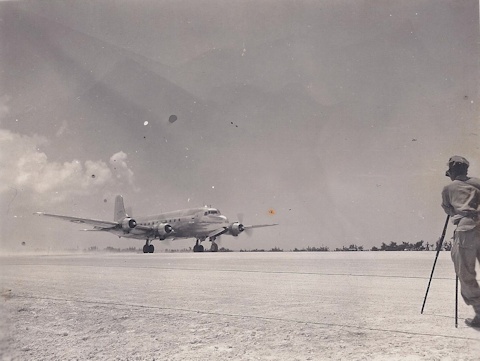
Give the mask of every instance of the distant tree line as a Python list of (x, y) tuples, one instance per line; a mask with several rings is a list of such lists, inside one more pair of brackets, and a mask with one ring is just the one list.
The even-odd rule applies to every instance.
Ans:
[[(436, 251), (440, 243), (440, 239), (435, 243), (430, 244), (422, 240), (414, 243), (405, 242), (399, 243), (392, 241), (388, 244), (384, 242), (378, 247), (374, 246), (369, 250), (361, 245), (352, 244), (347, 247), (335, 248), (334, 252), (355, 251)], [(139, 253), (143, 253), (142, 249), (134, 247), (130, 247), (122, 249), (111, 247), (106, 247), (105, 249), (101, 250), (95, 246), (92, 246), (85, 250), (89, 252), (114, 252), (118, 253), (122, 252)], [(329, 247), (324, 246), (316, 247), (311, 247), (309, 246), (305, 248), (294, 248), (291, 252), (328, 252), (330, 251)], [(284, 250), (278, 247), (274, 247), (268, 250), (262, 249), (251, 249), (253, 250), (242, 249), (238, 252), (283, 252)], [(193, 251), (191, 247), (187, 248), (179, 249), (165, 249), (165, 253), (184, 253)], [(446, 241), (442, 243), (442, 250), (450, 251), (452, 247), (452, 241)], [(222, 247), (217, 250), (220, 252), (233, 252), (235, 251)], [(207, 249), (204, 251), (208, 252), (210, 250)]]
[(343, 246), (342, 248), (336, 248), (335, 251), (364, 251), (364, 247), (362, 246), (358, 246), (355, 244), (353, 244), (348, 247)]
[[(372, 247), (371, 251), (436, 251), (441, 242), (437, 241), (436, 244), (429, 244), (427, 241), (424, 246), (424, 241), (422, 240), (415, 243), (403, 242), (400, 244), (396, 244), (398, 243), (392, 241), (388, 245), (382, 241), (380, 248)], [(442, 243), (442, 250), (450, 251), (452, 247), (452, 241), (447, 241)]]
[(292, 251), (295, 252), (328, 252), (330, 248), (322, 246), (320, 247), (310, 247), (299, 249), (296, 248)]
[[(137, 253), (144, 252), (140, 249), (135, 248), (137, 247), (119, 248), (110, 247), (110, 246), (103, 249), (104, 252), (121, 253), (125, 252), (126, 253)], [(85, 251), (92, 252), (98, 252), (102, 251), (96, 246), (92, 246), (85, 250)]]
[(283, 252), (283, 249), (277, 248), (279, 247), (274, 247), (269, 250), (261, 249), (245, 250), (241, 249), (240, 252)]

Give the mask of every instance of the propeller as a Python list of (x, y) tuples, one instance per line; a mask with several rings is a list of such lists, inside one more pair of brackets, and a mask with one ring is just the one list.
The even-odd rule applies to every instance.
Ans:
[(251, 237), (252, 235), (252, 228), (246, 228), (243, 224), (244, 214), (242, 213), (238, 213), (237, 216), (238, 221), (240, 224), (239, 228), (241, 232), (245, 232), (247, 235), (247, 236)]
[(253, 229), (251, 228), (244, 228), (244, 232), (246, 233), (248, 237), (251, 237), (253, 232)]

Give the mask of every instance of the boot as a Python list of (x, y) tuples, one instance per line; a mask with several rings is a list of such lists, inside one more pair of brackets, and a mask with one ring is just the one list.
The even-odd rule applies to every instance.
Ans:
[(480, 306), (475, 305), (473, 307), (476, 315), (475, 316), (473, 319), (471, 318), (466, 319), (465, 322), (469, 327), (480, 328)]
[(478, 315), (473, 318), (474, 319), (470, 318), (465, 319), (465, 322), (467, 326), (475, 328), (480, 328), (480, 316)]

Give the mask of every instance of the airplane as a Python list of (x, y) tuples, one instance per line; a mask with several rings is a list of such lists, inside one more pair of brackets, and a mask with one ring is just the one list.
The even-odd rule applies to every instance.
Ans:
[(92, 225), (94, 229), (85, 229), (85, 231), (101, 231), (113, 233), (120, 238), (146, 239), (146, 243), (143, 247), (143, 253), (154, 253), (154, 245), (150, 243), (157, 238), (161, 241), (169, 239), (188, 238), (196, 238), (196, 243), (193, 248), (193, 252), (204, 252), (204, 247), (201, 243), (208, 238), (211, 243), (210, 252), (218, 252), (218, 246), (215, 239), (222, 235), (230, 235), (236, 237), (244, 231), (248, 234), (251, 229), (256, 228), (274, 226), (278, 224), (244, 225), (239, 221), (230, 223), (226, 217), (220, 213), (218, 209), (210, 207), (200, 207), (163, 213), (156, 215), (133, 218), (126, 212), (122, 195), (117, 195), (115, 200), (114, 213), (114, 221), (107, 221), (82, 218), (38, 212), (34, 213), (35, 215), (51, 217), (75, 223)]

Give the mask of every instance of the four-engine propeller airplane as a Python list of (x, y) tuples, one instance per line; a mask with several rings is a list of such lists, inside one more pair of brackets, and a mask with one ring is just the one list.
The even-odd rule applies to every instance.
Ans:
[(194, 252), (204, 252), (204, 247), (200, 244), (208, 238), (211, 243), (210, 251), (215, 252), (219, 250), (215, 239), (222, 235), (230, 235), (235, 237), (245, 231), (247, 233), (254, 228), (273, 226), (278, 224), (248, 225), (243, 225), (240, 220), (232, 223), (217, 209), (209, 207), (203, 207), (180, 210), (155, 215), (132, 218), (125, 210), (123, 198), (120, 194), (115, 198), (114, 221), (106, 221), (51, 214), (37, 211), (36, 215), (51, 217), (75, 223), (92, 225), (94, 229), (89, 229), (85, 231), (102, 231), (109, 232), (121, 237), (147, 240), (143, 248), (143, 253), (154, 253), (154, 247), (151, 241), (157, 238), (161, 240), (184, 238), (196, 238), (196, 243), (193, 249)]

